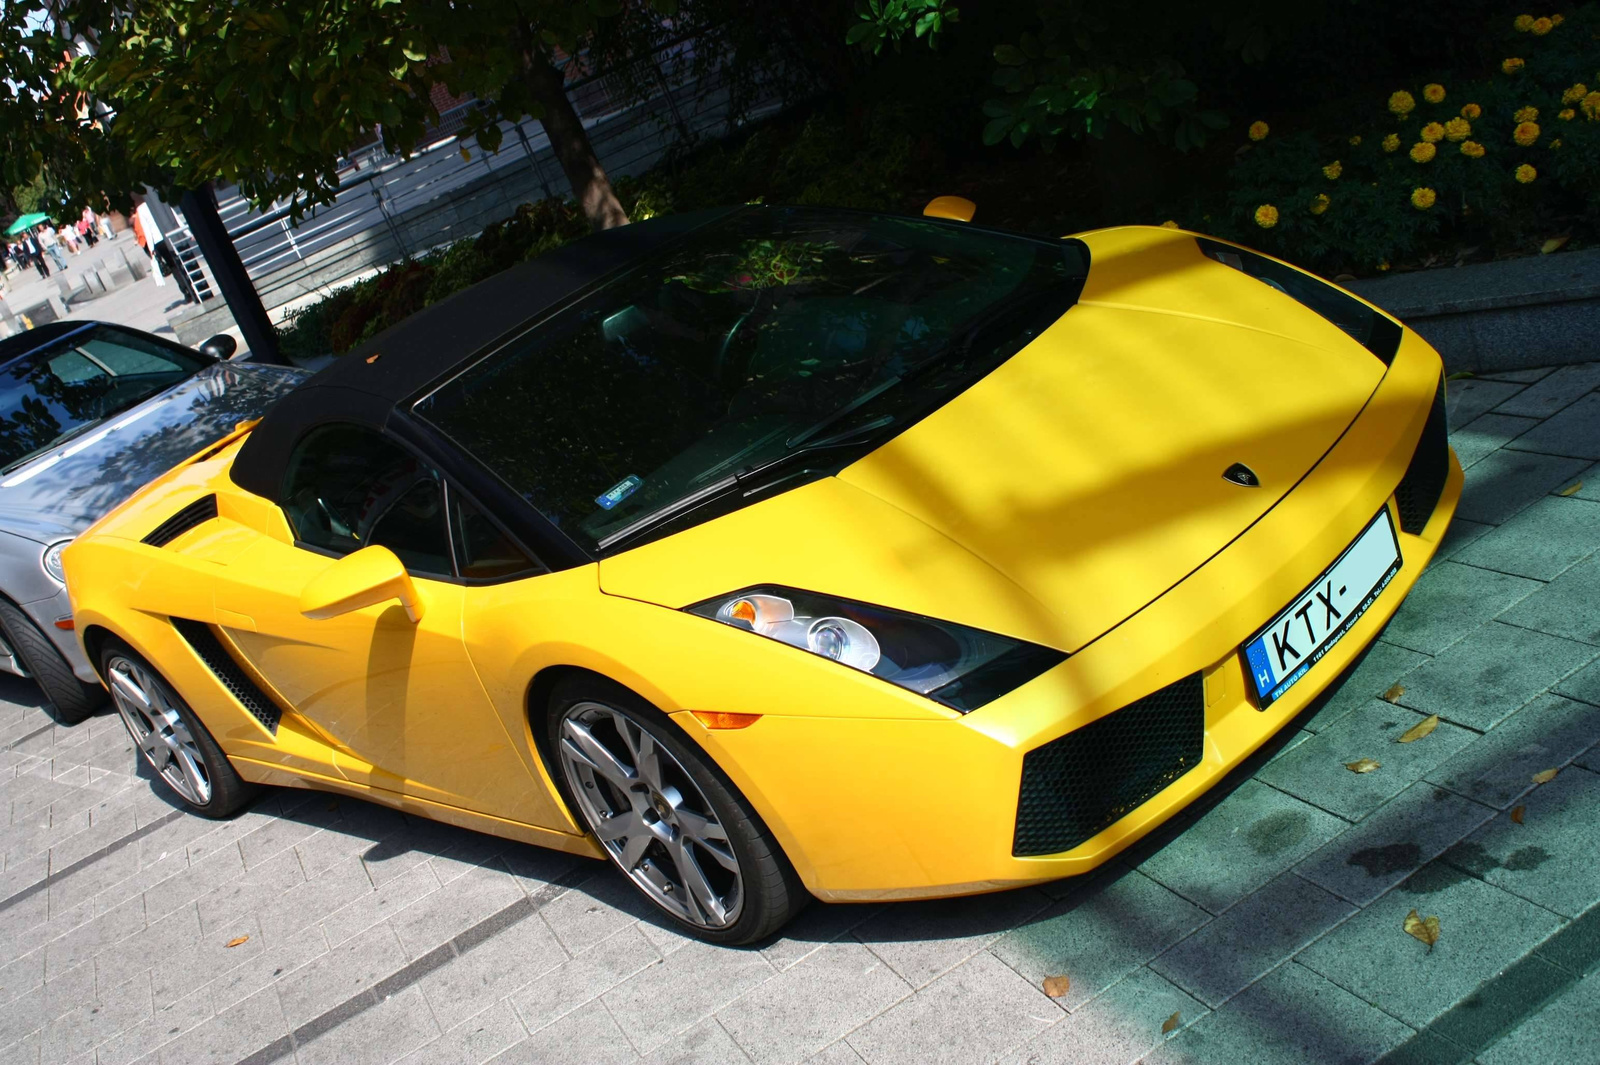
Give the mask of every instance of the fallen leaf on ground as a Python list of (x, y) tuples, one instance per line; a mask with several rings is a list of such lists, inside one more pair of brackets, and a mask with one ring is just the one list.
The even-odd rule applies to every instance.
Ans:
[(1171, 1015), (1162, 1025), (1161, 1031), (1164, 1034), (1170, 1033), (1178, 1027), (1181, 1021), (1181, 1010)]
[(1532, 782), (1536, 784), (1544, 784), (1554, 779), (1558, 775), (1559, 770), (1555, 768), (1551, 768), (1539, 772), (1533, 775)]
[(1405, 919), (1403, 926), (1405, 932), (1427, 945), (1430, 953), (1440, 936), (1440, 925), (1438, 916), (1430, 916), (1425, 919), (1420, 918), (1416, 910), (1412, 909)]
[(1437, 714), (1433, 714), (1422, 720), (1397, 738), (1397, 742), (1407, 744), (1426, 737), (1434, 731), (1440, 722)]
[(1333, 279), (1336, 283), (1341, 283), (1358, 280), (1355, 275), (1348, 273), (1342, 273), (1335, 276)]
[(1357, 774), (1363, 774), (1371, 772), (1381, 767), (1381, 763), (1371, 758), (1360, 758), (1362, 759), (1345, 764), (1345, 768)]
[(1446, 380), (1451, 381), (1476, 378), (1476, 374), (1470, 371), (1459, 371), (1454, 373), (1447, 375)]
[(232, 939), (225, 944), (225, 948), (233, 948), (243, 944), (251, 938), (247, 935), (242, 935)]
[(1070, 988), (1070, 978), (1063, 975), (1047, 977), (1043, 981), (1043, 989), (1045, 994), (1052, 998), (1059, 998), (1067, 994)]
[(1523, 805), (1518, 805), (1512, 809), (1510, 817), (1513, 822), (1520, 825), (1524, 823), (1524, 818), (1526, 807)]
[(1406, 690), (1401, 684), (1395, 684), (1385, 691), (1380, 697), (1387, 702), (1393, 703), (1397, 702), (1404, 694)]
[(1575, 494), (1582, 489), (1584, 482), (1580, 480), (1558, 491), (1556, 494), (1563, 497), (1569, 497)]
[(1558, 250), (1567, 244), (1570, 238), (1570, 235), (1562, 235), (1548, 239), (1544, 242), (1541, 248), (1541, 254), (1549, 254)]

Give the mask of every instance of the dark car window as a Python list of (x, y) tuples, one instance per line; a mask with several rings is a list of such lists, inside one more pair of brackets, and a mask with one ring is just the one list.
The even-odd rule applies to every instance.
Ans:
[(211, 363), (210, 359), (174, 345), (107, 326), (96, 326), (63, 334), (58, 340), (0, 365), (0, 466), (8, 470), (187, 378)]
[(415, 413), (449, 435), (582, 547), (598, 554), (661, 514), (679, 510), (789, 456), (828, 444), (828, 459), (849, 453), (835, 445), (842, 435), (869, 434), (879, 443), (970, 386), (1061, 316), (1074, 302), (1087, 269), (1086, 252), (1074, 242), (1046, 241), (919, 219), (801, 208), (774, 208), (741, 213), (698, 230), (474, 365), (416, 404)]
[(454, 525), (458, 569), (463, 578), (481, 580), (500, 579), (542, 571), (500, 528), (481, 513), (478, 508), (457, 491), (450, 492), (450, 508)]
[(393, 442), (371, 430), (351, 425), (328, 425), (313, 430), (297, 445), (290, 459), (282, 499), (292, 528), (299, 542), (342, 556), (373, 543), (390, 548), (411, 572), (448, 577), (452, 572), (442, 487), (438, 473)]

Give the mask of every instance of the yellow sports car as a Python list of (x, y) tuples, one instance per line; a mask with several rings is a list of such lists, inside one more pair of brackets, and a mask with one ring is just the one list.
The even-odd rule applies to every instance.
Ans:
[(1171, 229), (1126, 227), (1048, 241), (946, 220), (806, 208), (743, 207), (639, 223), (574, 243), (435, 305), (322, 371), (235, 435), (170, 471), (78, 538), (63, 556), (78, 633), (145, 757), (198, 813), (225, 816), (262, 784), (330, 789), (497, 835), (612, 860), (646, 897), (695, 934), (746, 943), (777, 929), (806, 900), (905, 899), (990, 891), (1092, 870), (1183, 807), (1295, 717), (1373, 641), (1434, 552), (1457, 503), (1462, 477), (1446, 441), (1440, 356), (1386, 314), (1314, 276), (1239, 247)]

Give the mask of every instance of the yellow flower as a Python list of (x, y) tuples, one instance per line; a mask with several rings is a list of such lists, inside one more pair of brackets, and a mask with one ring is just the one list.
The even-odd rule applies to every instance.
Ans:
[(1431, 208), (1436, 201), (1436, 191), (1429, 187), (1418, 187), (1413, 190), (1410, 198), (1411, 204), (1422, 211)]
[(1461, 109), (1460, 115), (1470, 120), (1476, 120), (1481, 116), (1482, 110), (1478, 104), (1474, 103), (1469, 103)]
[(1412, 111), (1415, 106), (1415, 101), (1411, 94), (1404, 90), (1393, 92), (1388, 101), (1388, 109), (1395, 114), (1402, 116)]
[(1435, 144), (1428, 142), (1418, 142), (1411, 147), (1409, 154), (1411, 159), (1418, 163), (1426, 163), (1434, 159), (1436, 152)]
[(1554, 27), (1554, 22), (1549, 17), (1542, 17), (1535, 20), (1529, 29), (1535, 36), (1542, 36), (1548, 33)]
[(1564, 121), (1570, 121), (1575, 117), (1576, 113), (1574, 109), (1570, 108), (1565, 108), (1557, 113), (1557, 119)]
[(1573, 104), (1578, 102), (1587, 94), (1588, 90), (1586, 85), (1582, 83), (1575, 83), (1563, 92), (1561, 99), (1562, 104)]
[(1420, 135), (1423, 141), (1430, 143), (1435, 143), (1443, 139), (1446, 133), (1445, 127), (1436, 122), (1429, 122), (1422, 129)]
[(1554, 26), (1558, 26), (1564, 22), (1564, 16), (1558, 13), (1549, 17), (1553, 27)]
[(1354, 135), (1349, 138), (1348, 143), (1352, 146), (1358, 146), (1362, 143), (1362, 139), (1360, 135)]
[(1277, 224), (1279, 216), (1277, 208), (1269, 204), (1262, 204), (1256, 210), (1253, 217), (1260, 228), (1271, 228)]
[(1449, 120), (1445, 123), (1443, 128), (1446, 138), (1452, 142), (1460, 142), (1470, 136), (1472, 129), (1470, 122), (1464, 118), (1458, 117)]
[(1390, 268), (1390, 263), (1386, 260), (1382, 260), (1377, 265), (1377, 269), (1381, 272), (1387, 272)]
[(1342, 172), (1342, 162), (1336, 159), (1334, 162), (1322, 168), (1323, 174), (1330, 180), (1337, 180), (1340, 176)]
[(1436, 104), (1442, 101), (1446, 95), (1446, 91), (1444, 87), (1437, 83), (1430, 83), (1424, 86), (1423, 93), (1424, 98), (1427, 102)]
[(1161, 223), (1161, 227), (1165, 228), (1176, 229), (1180, 228), (1179, 223), (1175, 220), (1170, 220), (1170, 219)]
[(1534, 17), (1530, 14), (1524, 14), (1516, 17), (1513, 23), (1514, 29), (1519, 32), (1528, 32), (1531, 28), (1534, 22)]
[(1514, 174), (1516, 181), (1523, 184), (1527, 184), (1533, 182), (1537, 176), (1537, 171), (1533, 166), (1526, 164), (1522, 164), (1516, 168)]
[(1461, 153), (1471, 158), (1480, 158), (1484, 156), (1485, 150), (1483, 146), (1477, 142), (1469, 140), (1462, 143), (1460, 147)]
[(1310, 214), (1319, 216), (1326, 212), (1330, 204), (1330, 198), (1325, 194), (1318, 193), (1313, 199), (1309, 207)]
[(1392, 152), (1398, 149), (1401, 143), (1399, 135), (1391, 132), (1382, 140), (1382, 147), (1385, 152)]
[(1600, 91), (1592, 91), (1585, 95), (1580, 104), (1580, 108), (1589, 120), (1600, 119)]
[(1539, 117), (1539, 111), (1536, 107), (1530, 106), (1524, 106), (1516, 111), (1513, 116), (1514, 120), (1519, 123), (1530, 122), (1536, 122)]
[(1509, 75), (1514, 73), (1525, 65), (1521, 58), (1508, 58), (1502, 61), (1501, 68), (1504, 73)]
[(1536, 142), (1540, 134), (1540, 128), (1537, 123), (1530, 121), (1523, 121), (1514, 129), (1513, 140), (1520, 146), (1530, 146)]
[(1266, 138), (1269, 132), (1269, 127), (1267, 123), (1263, 121), (1256, 121), (1249, 126), (1248, 131), (1248, 135), (1250, 140), (1258, 142)]
[(1560, 138), (1556, 138), (1551, 141), (1548, 147), (1552, 150), (1558, 149), (1562, 143)]

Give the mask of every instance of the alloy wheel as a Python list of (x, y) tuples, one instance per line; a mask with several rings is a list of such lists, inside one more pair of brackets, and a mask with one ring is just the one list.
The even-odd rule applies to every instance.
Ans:
[(151, 766), (184, 800), (196, 806), (206, 806), (212, 798), (212, 783), (202, 755), (168, 688), (143, 665), (117, 654), (108, 661), (106, 669), (112, 699), (132, 737)]
[(739, 861), (715, 810), (686, 768), (648, 728), (627, 714), (595, 702), (579, 702), (564, 712), (559, 731), (560, 755), (579, 808), (610, 857), (651, 900), (680, 919), (700, 928), (721, 929), (736, 922), (744, 903), (744, 887)]

